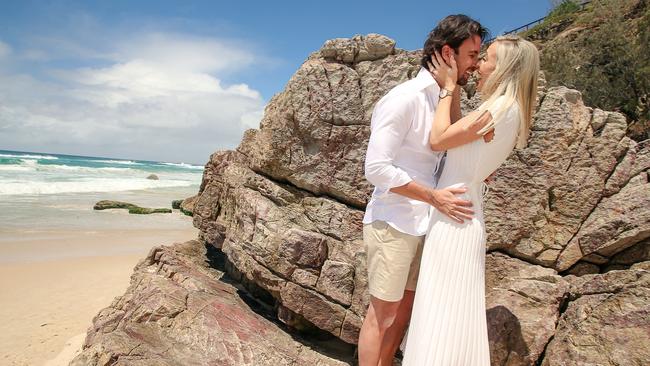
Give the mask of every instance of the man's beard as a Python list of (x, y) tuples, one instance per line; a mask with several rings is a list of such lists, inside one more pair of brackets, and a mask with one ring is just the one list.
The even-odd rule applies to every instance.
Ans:
[(461, 86), (465, 86), (468, 83), (469, 79), (469, 78), (466, 73), (463, 73), (457, 80), (457, 85)]

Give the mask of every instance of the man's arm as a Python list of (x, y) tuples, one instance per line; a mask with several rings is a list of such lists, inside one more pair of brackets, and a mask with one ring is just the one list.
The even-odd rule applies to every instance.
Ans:
[(402, 186), (413, 180), (404, 170), (392, 164), (409, 129), (415, 106), (415, 98), (408, 95), (396, 95), (380, 101), (373, 111), (371, 125), (371, 133), (368, 145), (365, 162), (365, 178), (375, 186), (386, 191), (394, 187)]
[(467, 188), (456, 188), (432, 189), (422, 185), (414, 181), (412, 181), (400, 187), (391, 188), (390, 191), (417, 200), (430, 204), (444, 214), (448, 216), (455, 221), (462, 223), (464, 219), (471, 220), (474, 212), (467, 207), (472, 207), (472, 202), (460, 199), (455, 195), (467, 192)]
[(464, 219), (471, 219), (472, 210), (468, 209), (472, 204), (468, 201), (457, 199), (454, 194), (464, 193), (465, 189), (451, 189), (435, 190), (416, 182), (403, 170), (392, 163), (409, 129), (414, 109), (416, 106), (414, 96), (403, 95), (405, 96), (394, 96), (390, 99), (381, 101), (373, 113), (372, 120), (372, 129), (365, 161), (365, 175), (367, 180), (375, 186), (407, 197), (431, 204), (439, 210), (453, 219), (462, 223)]

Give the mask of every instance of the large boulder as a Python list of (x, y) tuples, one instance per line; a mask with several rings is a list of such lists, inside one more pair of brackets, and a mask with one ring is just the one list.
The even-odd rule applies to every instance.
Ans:
[(554, 337), (556, 325), (561, 313), (569, 283), (553, 269), (531, 264), (498, 252), (487, 253), (486, 262), (486, 302), (489, 338), (492, 364), (499, 365), (534, 365), (541, 357), (547, 344)]
[(590, 109), (584, 105), (579, 92), (562, 87), (548, 89), (535, 116), (528, 147), (514, 152), (503, 166), (498, 170), (487, 200), (485, 212), (487, 222), (489, 250), (502, 250), (515, 257), (570, 273), (598, 273), (601, 266), (606, 266), (616, 254), (650, 237), (650, 185), (648, 181), (648, 170), (650, 166), (650, 149), (648, 141), (637, 143), (625, 136), (626, 122), (623, 114)]
[(642, 262), (632, 266), (629, 270), (615, 270), (602, 274), (587, 275), (576, 278), (572, 276), (568, 302), (559, 321), (552, 341), (548, 344), (542, 366), (581, 365), (647, 365), (650, 361), (650, 274), (650, 262)]
[(278, 305), (278, 317), (297, 328), (313, 325), (355, 344), (362, 316), (368, 303), (365, 275), (365, 254), (361, 238), (361, 222), (363, 212), (326, 197), (318, 197), (311, 193), (274, 181), (251, 170), (246, 164), (248, 158), (237, 152), (214, 153), (206, 170), (215, 179), (205, 185), (194, 207), (194, 224), (201, 229), (200, 238), (221, 249), (236, 270), (231, 274), (244, 283), (253, 283), (270, 296), (269, 305)]
[(317, 195), (325, 195), (356, 208), (364, 209), (371, 187), (364, 177), (363, 166), (369, 133), (370, 119), (374, 105), (390, 88), (414, 76), (419, 69), (419, 52), (409, 52), (398, 50), (393, 53), (383, 53), (372, 59), (363, 58), (353, 63), (340, 62), (333, 55), (347, 52), (348, 44), (358, 44), (353, 40), (327, 41), (322, 49), (310, 57), (291, 78), (283, 92), (274, 96), (267, 106), (259, 130), (248, 130), (237, 150), (249, 158), (250, 169), (261, 175), (280, 182), (286, 182), (298, 188)]
[(172, 366), (203, 365), (350, 365), (350, 360), (336, 358), (324, 355), (325, 351), (303, 339), (286, 333), (280, 326), (254, 311), (256, 304), (252, 299), (242, 296), (240, 290), (224, 281), (222, 272), (210, 266), (208, 261), (218, 260), (218, 256), (209, 255), (210, 249), (196, 240), (167, 246), (155, 247), (135, 268), (130, 285), (124, 295), (118, 297), (95, 317), (87, 335), (82, 352), (72, 360), (70, 366), (111, 365), (161, 365)]
[(368, 304), (364, 250), (361, 235), (363, 211), (372, 187), (364, 178), (363, 166), (372, 110), (378, 99), (394, 86), (415, 76), (419, 68), (419, 53), (394, 49), (394, 42), (383, 36), (369, 36), (328, 41), (302, 65), (290, 80), (284, 92), (274, 96), (266, 108), (260, 129), (247, 131), (237, 151), (214, 153), (206, 167), (199, 195), (194, 208), (194, 225), (201, 230), (200, 238), (224, 251), (243, 282), (253, 283), (277, 309), (278, 317), (289, 325), (301, 329), (313, 326), (325, 330), (350, 343), (356, 343), (360, 326)]

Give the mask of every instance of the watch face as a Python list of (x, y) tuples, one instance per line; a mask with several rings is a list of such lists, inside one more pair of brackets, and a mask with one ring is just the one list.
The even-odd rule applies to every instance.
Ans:
[(446, 89), (442, 89), (440, 93), (439, 97), (442, 98), (446, 97), (448, 94), (448, 90)]

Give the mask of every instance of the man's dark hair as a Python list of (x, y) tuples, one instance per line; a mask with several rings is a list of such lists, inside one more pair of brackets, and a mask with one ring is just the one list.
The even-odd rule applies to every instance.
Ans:
[(421, 65), (428, 70), (427, 62), (431, 57), (435, 51), (441, 52), (442, 47), (446, 44), (450, 46), (457, 53), (460, 45), (467, 39), (475, 35), (479, 35), (483, 42), (489, 33), (487, 29), (478, 22), (465, 15), (459, 14), (457, 15), (450, 15), (441, 20), (438, 24), (429, 34), (427, 39), (424, 44)]

